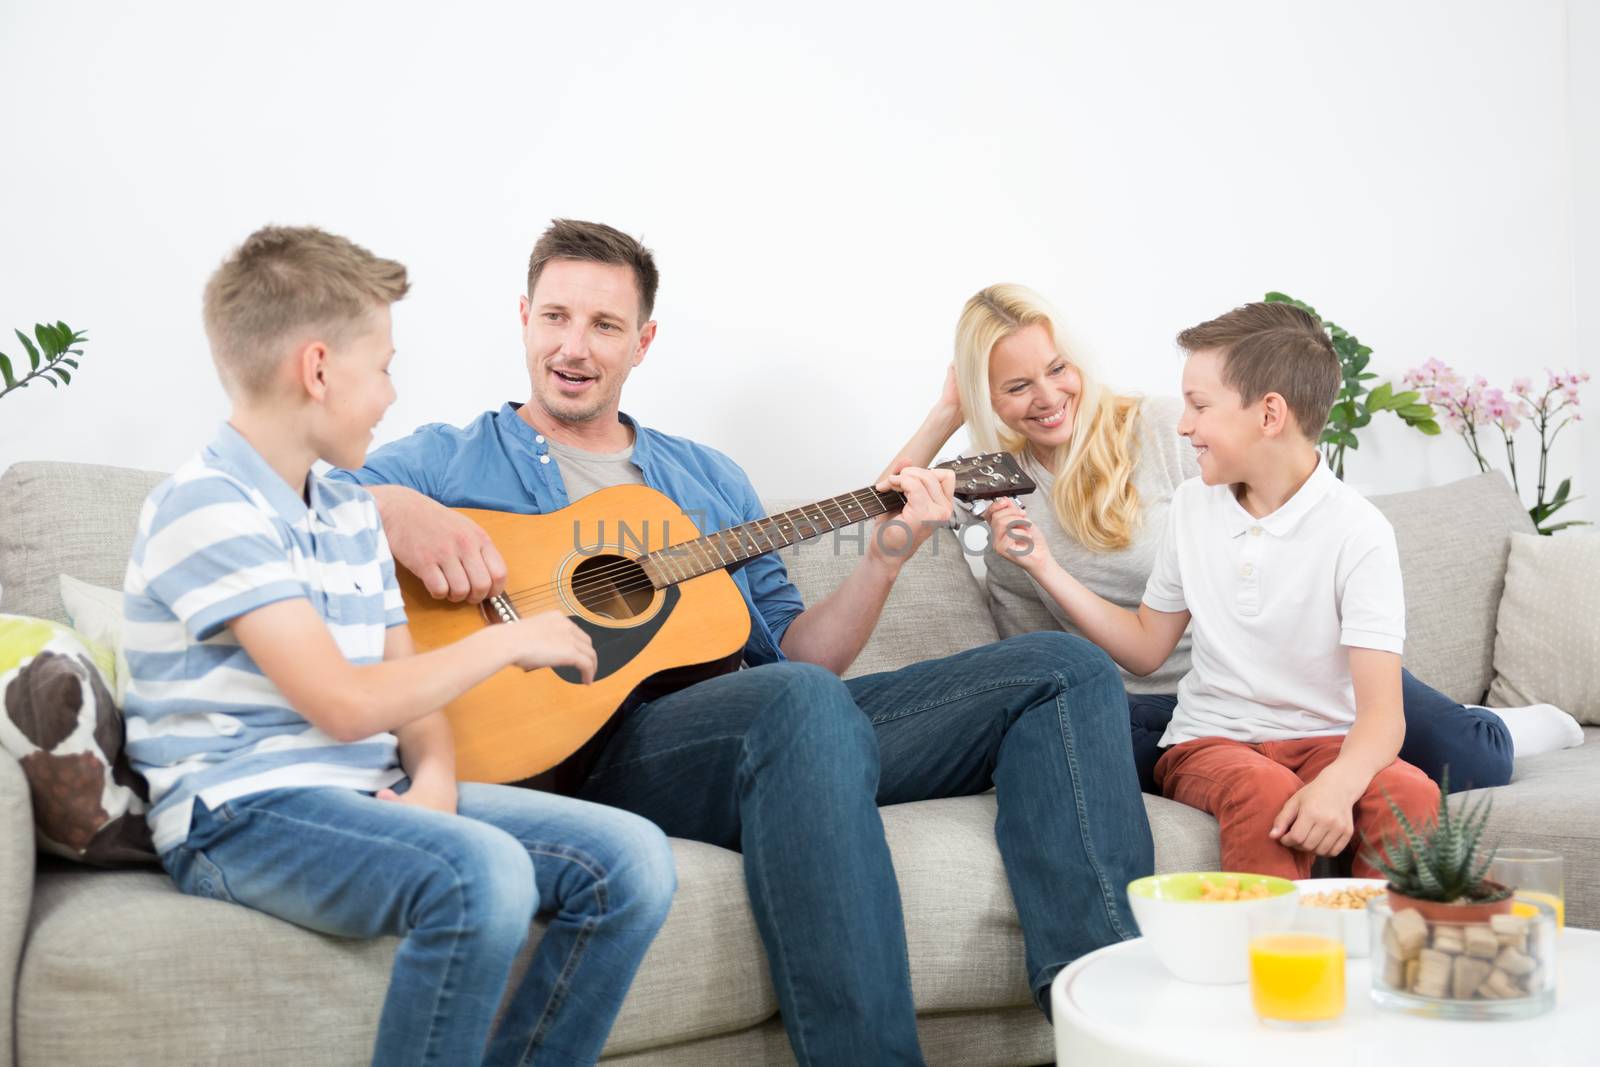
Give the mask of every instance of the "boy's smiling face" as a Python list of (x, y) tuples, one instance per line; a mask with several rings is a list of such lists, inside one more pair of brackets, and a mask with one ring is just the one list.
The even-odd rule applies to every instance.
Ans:
[(353, 326), (345, 342), (331, 347), (324, 368), (326, 387), (315, 428), (317, 455), (338, 467), (355, 470), (363, 465), (375, 428), (397, 395), (388, 370), (394, 354), (390, 308), (386, 306), (374, 310), (363, 323)]
[(1202, 479), (1208, 485), (1231, 484), (1247, 481), (1249, 455), (1252, 447), (1263, 438), (1262, 398), (1250, 405), (1242, 404), (1240, 395), (1222, 380), (1223, 356), (1218, 349), (1194, 351), (1187, 359), (1182, 378), (1184, 409), (1177, 431), (1195, 447)]

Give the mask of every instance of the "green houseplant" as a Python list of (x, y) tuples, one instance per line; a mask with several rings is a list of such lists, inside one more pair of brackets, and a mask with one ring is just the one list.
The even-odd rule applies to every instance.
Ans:
[(1343, 328), (1319, 315), (1310, 305), (1280, 292), (1268, 292), (1264, 301), (1286, 303), (1309, 313), (1323, 325), (1341, 362), (1342, 372), (1341, 387), (1320, 438), (1324, 456), (1336, 476), (1343, 480), (1346, 449), (1359, 449), (1357, 431), (1370, 423), (1374, 414), (1385, 411), (1392, 412), (1406, 424), (1428, 435), (1437, 435), (1441, 432), (1432, 406), (1423, 400), (1418, 392), (1410, 390), (1395, 392), (1392, 383), (1384, 382), (1374, 387), (1368, 385), (1379, 376), (1368, 369), (1372, 350)]
[(14, 331), (28, 359), (28, 369), (23, 373), (4, 352), (0, 352), (0, 398), (39, 381), (48, 382), (54, 388), (70, 383), (83, 353), (78, 346), (86, 341), (86, 333), (74, 331), (63, 322), (52, 324), (35, 324), (33, 339), (19, 330)]
[(1475, 804), (1464, 805), (1459, 813), (1452, 812), (1448, 803), (1448, 775), (1446, 771), (1436, 817), (1419, 829), (1391, 799), (1387, 799), (1401, 832), (1393, 841), (1386, 834), (1378, 848), (1368, 847), (1367, 861), (1387, 879), (1391, 906), (1396, 912), (1413, 907), (1432, 921), (1463, 923), (1485, 921), (1489, 915), (1510, 912), (1513, 891), (1484, 877), (1492, 861), (1493, 850), (1481, 847), (1492, 798), (1485, 792)]

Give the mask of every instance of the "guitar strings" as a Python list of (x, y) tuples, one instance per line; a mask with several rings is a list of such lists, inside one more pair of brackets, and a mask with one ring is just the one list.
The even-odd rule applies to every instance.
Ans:
[[(782, 518), (798, 512), (809, 530), (808, 536), (817, 536), (828, 531), (817, 529), (805, 512), (811, 509), (831, 523), (834, 517), (828, 513), (830, 507), (838, 513), (839, 522), (832, 528), (886, 513), (892, 505), (892, 496), (868, 488), (802, 508), (794, 509), (750, 523), (747, 527), (758, 527), (762, 523), (774, 526)], [(571, 584), (574, 593), (594, 591), (610, 584), (619, 595), (654, 587), (648, 577), (642, 582), (619, 584), (613, 580), (636, 571), (643, 573), (642, 565), (636, 560), (625, 559), (616, 563), (608, 564), (587, 573)], [(559, 581), (503, 593), (502, 597), (521, 613), (542, 603), (554, 604), (561, 601)], [(765, 554), (784, 546), (772, 544), (774, 530), (757, 530), (735, 540), (740, 551), (753, 547), (757, 550), (752, 555)], [(871, 503), (884, 509), (870, 515), (858, 496), (870, 493)], [(736, 527), (697, 539), (702, 542), (716, 538), (725, 545), (724, 535), (743, 528)], [(850, 503), (863, 512), (861, 518), (855, 520), (841, 501), (850, 497)], [(762, 548), (755, 533), (763, 533), (770, 544), (767, 548)], [(742, 560), (720, 561), (716, 570)], [(682, 549), (695, 540), (668, 547)], [(787, 524), (792, 528), (803, 524), (790, 520)], [(719, 561), (722, 548), (715, 548)]]
[[(687, 545), (719, 539), (740, 529), (752, 529), (758, 532), (761, 524), (773, 525), (785, 517), (798, 513), (801, 518), (810, 521), (806, 511), (811, 508), (822, 514), (825, 521), (833, 522), (826, 510), (830, 507), (839, 512), (841, 521), (830, 526), (835, 530), (840, 526), (876, 517), (904, 503), (904, 495), (896, 491), (881, 492), (870, 486), (812, 504), (791, 509), (722, 531), (680, 544), (666, 547), (687, 550)], [(612, 576), (641, 565), (635, 560), (625, 558), (614, 564), (609, 564), (584, 575), (585, 588), (606, 584)], [(539, 597), (560, 590), (559, 581), (500, 594), (511, 602), (518, 598)], [(1008, 455), (996, 453), (955, 461), (937, 466), (955, 470), (959, 478), (963, 467), (985, 462), (1008, 460)], [(763, 549), (752, 532), (749, 536), (749, 543), (758, 550), (751, 556), (775, 551), (795, 542), (786, 540), (783, 546), (770, 544), (772, 531), (766, 531), (769, 544)], [(869, 514), (859, 498), (864, 497), (883, 510)], [(843, 502), (847, 502), (864, 512), (859, 519), (852, 518)], [(796, 540), (803, 540), (828, 532), (811, 525), (807, 535)], [(721, 561), (718, 548), (719, 562), (715, 570), (743, 560)], [(738, 547), (742, 550), (748, 547), (741, 542)], [(794, 526), (799, 525), (791, 520), (787, 525)], [(646, 556), (653, 556), (659, 553), (647, 553)], [(572, 587), (576, 589), (580, 586), (575, 582)], [(596, 546), (602, 548), (612, 546)]]
[[(643, 573), (643, 566), (636, 560), (625, 559), (614, 564), (608, 564), (585, 574), (571, 585), (574, 592), (588, 592), (611, 584), (618, 593), (630, 592), (645, 588), (654, 588), (647, 576), (643, 582), (636, 581), (626, 584), (619, 584), (614, 580), (626, 574)], [(560, 599), (559, 594), (561, 583), (554, 582), (541, 586), (534, 586), (501, 594), (505, 599), (520, 610), (542, 601), (554, 603)], [(765, 554), (785, 546), (772, 543), (774, 530), (763, 531), (769, 544), (764, 549), (755, 534), (748, 534), (746, 538), (737, 542), (737, 549), (742, 552), (754, 547), (753, 555)], [(713, 548), (718, 560), (716, 566), (699, 572), (703, 574), (715, 569), (720, 569), (742, 560), (720, 560), (722, 548)], [(845, 523), (862, 520), (876, 516), (866, 513), (859, 519), (855, 519), (841, 507), (837, 507)], [(817, 529), (815, 525), (809, 525), (807, 534), (801, 540), (827, 532)], [(670, 547), (679, 548), (696, 542), (687, 542)], [(700, 540), (705, 542), (730, 530)], [(775, 516), (767, 520), (757, 521), (773, 522), (779, 517)], [(698, 575), (690, 575), (677, 579), (681, 581)], [(826, 511), (819, 506), (818, 510), (826, 516)], [(802, 524), (790, 522), (791, 528)]]
[[(687, 552), (687, 546), (700, 542), (708, 542), (716, 539), (726, 544), (725, 535), (749, 527), (756, 527), (764, 523), (775, 527), (779, 519), (792, 513), (784, 512), (776, 516), (771, 516), (696, 539), (666, 547)], [(757, 531), (763, 533), (770, 544), (763, 548), (755, 533), (748, 533), (743, 541), (738, 541), (737, 547), (742, 550), (748, 547), (754, 547), (757, 554), (764, 554), (784, 546), (771, 544), (773, 530)], [(639, 563), (633, 559), (624, 559), (614, 564), (608, 564), (584, 576), (588, 578), (596, 578), (604, 580), (602, 576), (627, 571)], [(839, 513), (840, 522), (831, 528), (874, 517), (885, 512), (868, 513), (858, 500), (853, 505), (864, 512), (860, 518), (853, 518), (843, 505), (832, 505)], [(556, 587), (557, 583), (551, 583), (546, 586), (535, 586), (505, 594), (509, 597)], [(825, 503), (812, 506), (822, 513), (825, 520), (832, 522), (832, 516), (827, 515)], [(828, 532), (811, 524), (807, 536), (815, 536)], [(717, 563), (719, 568), (741, 560), (728, 560)], [(874, 503), (885, 504), (884, 499), (881, 495)], [(803, 525), (792, 521), (787, 524), (793, 527)], [(660, 553), (652, 552), (645, 556), (654, 556)], [(620, 546), (596, 546), (602, 548)], [(802, 514), (802, 518), (811, 518)], [(801, 509), (790, 509), (795, 512)]]
[[(725, 535), (746, 529), (746, 540), (738, 543), (738, 551), (755, 548), (746, 559), (780, 549), (797, 540), (805, 540), (826, 532), (817, 528), (807, 510), (812, 509), (834, 528), (884, 514), (905, 501), (899, 492), (882, 493), (870, 487), (797, 508), (670, 547), (689, 552), (687, 546), (716, 539), (725, 547)], [(591, 592), (609, 585), (615, 595), (656, 588), (638, 560), (625, 558), (589, 572), (570, 584), (574, 593)], [(561, 583), (557, 581), (500, 594), (503, 598), (520, 613), (546, 605), (553, 606), (561, 602)], [(783, 545), (772, 544), (772, 535), (782, 519), (797, 514), (805, 521), (806, 535), (792, 540), (785, 539)], [(721, 560), (722, 547), (716, 547), (717, 564), (694, 575), (672, 576), (676, 584), (743, 560)], [(645, 579), (619, 584), (615, 578), (636, 571)], [(860, 499), (864, 495), (881, 510), (870, 512)], [(763, 549), (756, 535), (763, 532), (769, 544)], [(853, 517), (847, 509), (851, 505), (862, 512), (860, 518)], [(838, 512), (839, 521), (835, 523), (828, 513), (829, 507)], [(802, 525), (790, 519), (786, 525), (793, 527)], [(763, 522), (770, 528), (761, 531)]]
[[(668, 574), (674, 584), (726, 567), (743, 559), (721, 560), (726, 535), (742, 529), (748, 532), (743, 540), (736, 538), (737, 551), (756, 550), (743, 558), (748, 559), (827, 532), (816, 528), (807, 510), (820, 514), (831, 529), (881, 515), (904, 503), (904, 495), (894, 491), (886, 493), (868, 487), (751, 522), (662, 549), (675, 548), (688, 554), (690, 545), (717, 541), (713, 547), (718, 561), (716, 566), (692, 575), (677, 577)], [(624, 558), (588, 572), (571, 583), (573, 593), (589, 592), (609, 586), (615, 595), (656, 588), (638, 559)], [(502, 593), (500, 597), (520, 613), (543, 604), (555, 605), (561, 601), (561, 583), (557, 581)], [(808, 533), (792, 540), (784, 533), (784, 545), (774, 545), (772, 535), (782, 519), (796, 514), (805, 522)], [(616, 578), (636, 572), (645, 579), (619, 583)], [(863, 495), (881, 510), (870, 513), (860, 500)], [(853, 518), (847, 509), (850, 504), (862, 512), (861, 518)], [(1010, 457), (987, 456), (975, 457), (975, 461), (991, 461)], [(768, 546), (763, 548), (755, 535), (764, 533)], [(839, 513), (838, 523), (828, 512), (830, 507)], [(800, 525), (791, 519), (785, 524), (792, 528)], [(769, 528), (763, 532), (761, 523), (766, 523)], [(645, 559), (659, 554), (647, 553)], [(959, 462), (947, 466), (959, 467)]]

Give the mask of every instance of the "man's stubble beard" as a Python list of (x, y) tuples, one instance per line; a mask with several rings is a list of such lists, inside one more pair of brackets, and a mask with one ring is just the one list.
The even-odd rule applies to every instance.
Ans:
[(545, 413), (558, 422), (580, 424), (596, 420), (606, 408), (610, 397), (600, 397), (592, 408), (575, 411), (568, 410), (558, 405), (558, 401), (553, 401), (543, 390), (535, 389), (534, 398)]

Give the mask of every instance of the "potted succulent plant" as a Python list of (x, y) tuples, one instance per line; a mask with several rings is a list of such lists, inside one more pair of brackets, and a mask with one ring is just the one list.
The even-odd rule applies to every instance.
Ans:
[(1430, 1016), (1470, 1018), (1524, 1018), (1550, 1010), (1555, 1005), (1555, 912), (1543, 904), (1514, 910), (1512, 890), (1485, 878), (1494, 850), (1481, 845), (1490, 807), (1489, 794), (1453, 813), (1449, 808), (1447, 780), (1442, 787), (1437, 816), (1420, 830), (1389, 800), (1401, 832), (1395, 840), (1385, 837), (1379, 849), (1368, 848), (1366, 859), (1388, 879), (1388, 901), (1372, 903), (1372, 996), (1378, 1005)]
[(1414, 908), (1429, 922), (1458, 923), (1485, 923), (1491, 915), (1511, 912), (1512, 890), (1484, 877), (1492, 861), (1493, 850), (1480, 847), (1492, 799), (1486, 792), (1475, 805), (1464, 805), (1461, 813), (1453, 813), (1448, 803), (1448, 775), (1446, 771), (1436, 818), (1419, 830), (1389, 797), (1388, 801), (1402, 832), (1392, 841), (1386, 834), (1378, 848), (1368, 848), (1367, 861), (1387, 879), (1390, 904), (1395, 913)]

